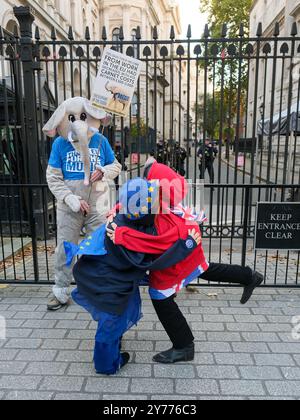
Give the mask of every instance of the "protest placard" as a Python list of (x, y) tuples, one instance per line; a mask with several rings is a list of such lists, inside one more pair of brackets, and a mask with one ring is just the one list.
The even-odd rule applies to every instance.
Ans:
[(134, 58), (125, 55), (106, 47), (103, 54), (98, 74), (95, 83), (91, 101), (93, 106), (104, 110), (109, 113), (115, 114), (122, 117), (126, 117), (129, 113), (130, 107), (137, 83), (142, 67), (142, 62)]

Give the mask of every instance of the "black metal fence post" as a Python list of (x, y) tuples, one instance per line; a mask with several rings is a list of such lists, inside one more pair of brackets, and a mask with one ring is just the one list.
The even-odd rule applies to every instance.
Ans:
[[(24, 102), (26, 129), (26, 139), (28, 154), (33, 162), (39, 162), (39, 155), (38, 150), (39, 146), (38, 141), (36, 106), (35, 88), (34, 67), (33, 47), (32, 36), (32, 24), (34, 21), (34, 17), (29, 7), (14, 7), (14, 13), (19, 22), (21, 35), (20, 42), (20, 56), (22, 63), (23, 70)], [(39, 165), (33, 164), (35, 165), (29, 165), (29, 177), (30, 183), (41, 183), (41, 177)]]
[[(35, 162), (40, 162), (37, 123), (35, 88), (34, 63), (32, 33), (32, 25), (34, 21), (34, 17), (31, 11), (30, 7), (22, 7), (14, 7), (14, 13), (19, 23), (21, 36), (20, 41), (20, 57), (22, 62), (23, 74), (24, 98), (24, 103), (25, 133), (26, 139), (22, 140), (26, 142), (27, 148), (27, 156), (24, 158), (29, 160), (34, 163), (28, 165), (28, 177), (31, 184), (40, 184), (42, 181), (40, 171), (40, 165)], [(35, 192), (31, 187), (29, 190), (29, 218), (32, 242), (33, 263), (35, 278), (37, 282), (39, 279), (39, 273), (37, 245), (37, 237), (39, 233), (37, 227), (39, 225), (42, 229), (43, 223), (38, 223), (37, 217), (39, 216), (42, 222), (43, 212), (43, 208), (40, 196), (40, 191)], [(22, 94), (22, 92), (16, 92), (16, 94)], [(45, 233), (41, 231), (42, 236)]]
[(250, 200), (250, 188), (246, 186), (245, 197), (244, 220), (243, 223), (243, 237), (242, 254), (242, 258), (241, 263), (244, 268), (246, 266), (247, 248), (247, 244), (249, 229), (249, 220)]

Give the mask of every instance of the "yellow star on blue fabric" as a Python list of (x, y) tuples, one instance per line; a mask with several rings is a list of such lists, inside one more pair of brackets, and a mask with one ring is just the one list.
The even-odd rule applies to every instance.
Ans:
[(98, 229), (84, 241), (77, 245), (73, 244), (69, 242), (64, 242), (64, 246), (66, 254), (66, 266), (70, 266), (73, 260), (75, 255), (106, 255), (107, 253), (105, 247), (106, 227), (107, 226), (103, 225)]

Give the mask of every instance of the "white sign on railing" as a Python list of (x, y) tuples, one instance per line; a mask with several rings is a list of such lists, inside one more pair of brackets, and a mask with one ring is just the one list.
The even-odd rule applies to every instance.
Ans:
[(94, 107), (102, 109), (109, 113), (115, 114), (125, 118), (129, 113), (130, 107), (136, 87), (141, 71), (143, 63), (136, 59), (120, 53), (106, 47), (103, 54), (98, 74), (95, 83), (93, 93), (91, 98), (91, 102)]

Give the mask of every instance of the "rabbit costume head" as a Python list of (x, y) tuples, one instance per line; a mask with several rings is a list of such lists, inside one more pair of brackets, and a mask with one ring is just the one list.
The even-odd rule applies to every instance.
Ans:
[(67, 141), (71, 142), (75, 150), (79, 152), (84, 165), (85, 179), (84, 184), (89, 186), (90, 178), (90, 160), (89, 143), (92, 136), (98, 132), (100, 125), (109, 125), (111, 118), (103, 111), (92, 106), (89, 100), (81, 97), (76, 97), (67, 100), (60, 105), (47, 123), (43, 129), (44, 133), (49, 137), (54, 137), (58, 134)]

